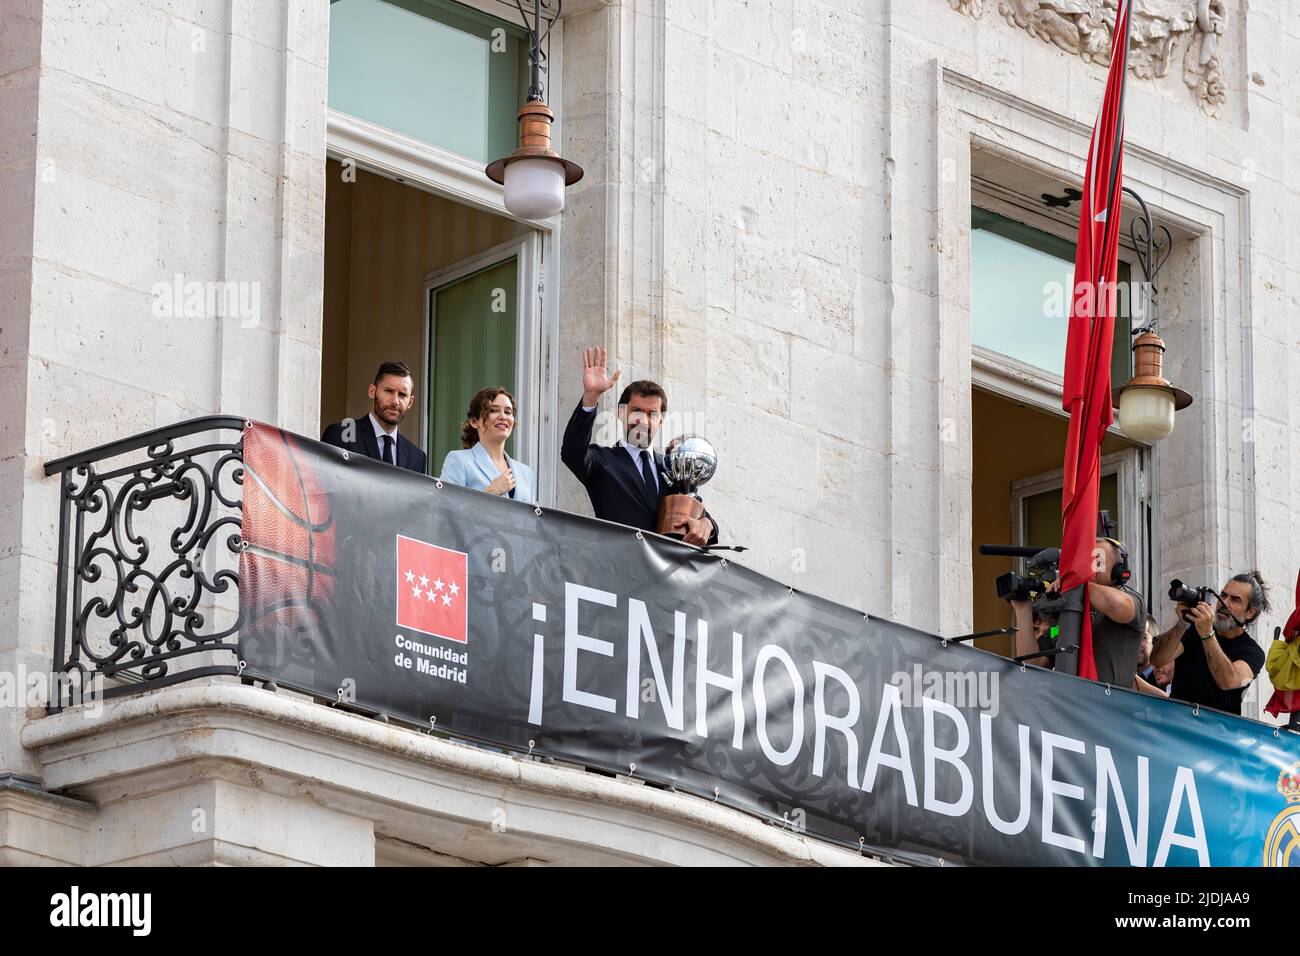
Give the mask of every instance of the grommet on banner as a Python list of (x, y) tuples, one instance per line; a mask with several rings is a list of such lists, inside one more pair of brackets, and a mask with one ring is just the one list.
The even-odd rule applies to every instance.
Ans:
[(635, 535), (637, 540), (643, 540), (644, 537), (642, 531), (638, 530)]
[(1273, 735), (1275, 738), (1279, 738), (1280, 736), (1279, 730), (1275, 727), (1273, 731)]
[(1192, 715), (1195, 717), (1199, 717), (1199, 703), (1194, 704)]
[(714, 795), (713, 802), (717, 802), (720, 796), (720, 788), (716, 786), (714, 788)]
[(331, 702), (330, 706), (335, 706), (344, 702), (345, 692), (344, 688), (336, 688), (336, 694), (337, 698), (336, 701)]
[(250, 420), (245, 420), (245, 428), (250, 430), (253, 426), (253, 422)]
[(862, 618), (864, 622), (868, 622), (869, 620), (869, 616), (865, 611), (862, 615)]
[(1105, 690), (1104, 692), (1106, 696), (1111, 696), (1111, 690), (1109, 684), (1105, 682)]
[(435, 481), (435, 486), (439, 489), (443, 488), (443, 482), (439, 479)]
[(728, 564), (727, 560), (724, 557), (721, 561), (721, 566), (723, 569), (727, 568)]
[(243, 671), (247, 665), (245, 661), (241, 659), (237, 663), (237, 676), (242, 676)]
[(946, 639), (941, 639), (941, 647), (946, 649), (949, 645), (949, 641)]
[(1022, 661), (1020, 664), (1020, 669), (1022, 673), (1027, 672), (1027, 663)]
[(349, 460), (350, 456), (348, 450), (342, 450), (342, 457), (345, 462)]
[(429, 719), (430, 728), (426, 733), (431, 735), (434, 731), (436, 724), (436, 715), (431, 715)]
[(859, 848), (859, 853), (865, 855), (865, 837), (860, 836), (858, 840)]
[(792, 586), (788, 586), (787, 591), (788, 595), (794, 595), (795, 591), (795, 590)]
[(535, 507), (534, 510), (536, 516), (542, 516), (543, 512), (541, 507)]
[(535, 747), (535, 740), (531, 739), (528, 742), (528, 756), (531, 756)]

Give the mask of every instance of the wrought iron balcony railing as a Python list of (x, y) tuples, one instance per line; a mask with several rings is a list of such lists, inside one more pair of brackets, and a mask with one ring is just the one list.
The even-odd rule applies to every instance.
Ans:
[(52, 712), (69, 705), (68, 687), (88, 688), (101, 679), (105, 698), (212, 675), (238, 673), (239, 575), (243, 467), (242, 448), (243, 418), (213, 415), (161, 428), (46, 463), (46, 475), (61, 475), (53, 668), (56, 681), (49, 698)]

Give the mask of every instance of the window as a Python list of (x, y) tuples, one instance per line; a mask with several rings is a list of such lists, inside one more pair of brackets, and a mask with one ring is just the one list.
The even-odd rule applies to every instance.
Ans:
[[(1074, 277), (1075, 242), (975, 206), (971, 207), (971, 344), (996, 352), (1059, 377), (1063, 376), (1070, 298)], [(1112, 355), (1112, 382), (1118, 386), (1130, 377), (1131, 352), (1128, 298), (1119, 296)], [(1129, 288), (1131, 266), (1121, 258), (1117, 277), (1123, 288)]]
[(516, 112), (526, 96), (528, 71), (526, 31), (519, 27), (449, 0), (331, 0), (328, 99), (330, 108), (484, 163), (514, 150), (517, 132)]

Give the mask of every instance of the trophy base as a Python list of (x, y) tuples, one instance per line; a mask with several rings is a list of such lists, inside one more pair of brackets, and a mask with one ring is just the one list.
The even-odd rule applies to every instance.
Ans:
[(660, 502), (657, 514), (657, 530), (660, 534), (679, 538), (684, 536), (683, 527), (687, 519), (700, 519), (704, 516), (705, 508), (702, 501), (690, 495), (682, 494), (665, 495)]

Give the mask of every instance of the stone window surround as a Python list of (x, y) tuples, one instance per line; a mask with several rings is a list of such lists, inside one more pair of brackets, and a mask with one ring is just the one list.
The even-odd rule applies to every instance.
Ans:
[[(505, 210), (503, 186), (486, 178), (481, 162), (326, 107), (326, 156), (340, 162), (353, 161), (357, 167), (460, 203), (534, 227), (536, 242), (521, 244), (521, 281), (536, 282), (539, 302), (532, 334), (520, 339), (522, 375), (516, 389), (522, 401), (537, 412), (527, 441), (520, 446), (522, 458), (533, 463), (539, 476), (558, 474), (559, 423), (555, 413), (558, 390), (556, 357), (559, 349), (559, 292), (561, 285), (561, 214), (542, 220), (519, 219)], [(554, 22), (548, 42), (549, 70), (544, 79), (548, 103), (563, 103), (563, 21)], [(523, 26), (517, 12), (496, 0), (455, 0), (464, 5)], [(541, 477), (538, 504), (553, 507), (556, 503), (555, 482)], [(557, 109), (552, 135), (555, 143), (563, 142), (562, 111)]]
[[(1170, 345), (1165, 374), (1193, 393), (1197, 403), (1180, 415), (1175, 434), (1152, 450), (1152, 484), (1159, 498), (1205, 517), (1204, 532), (1180, 543), (1180, 557), (1175, 557), (1160, 514), (1156, 514), (1153, 565), (1157, 575), (1222, 579), (1230, 568), (1250, 566), (1257, 550), (1252, 496), (1232, 493), (1253, 486), (1254, 460), (1231, 416), (1233, 409), (1252, 408), (1249, 269), (1248, 194), (1244, 189), (1138, 145), (1140, 138), (1129, 129), (1125, 151), (1124, 180), (1144, 196), (1155, 220), (1192, 239), (1184, 264), (1192, 267), (1192, 296), (1209, 305), (1192, 318), (1180, 318), (1166, 303), (1160, 327)], [(946, 362), (945, 375), (969, 396), (972, 378), (969, 320), (969, 219), (972, 155), (995, 155), (1080, 185), (1092, 127), (935, 64), (938, 128), (935, 169), (950, 173), (937, 178), (941, 336), (952, 337), (939, 349)], [(965, 514), (970, 511), (971, 418), (969, 404), (958, 416), (957, 447), (965, 450)], [(1187, 487), (1187, 472), (1199, 468), (1201, 483)], [(969, 525), (964, 548), (970, 552)]]

